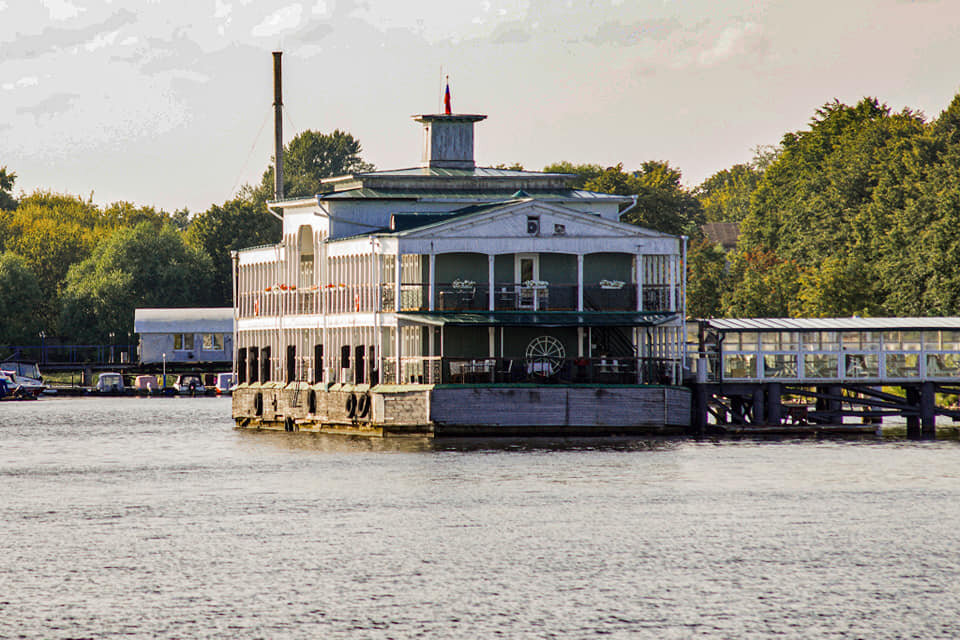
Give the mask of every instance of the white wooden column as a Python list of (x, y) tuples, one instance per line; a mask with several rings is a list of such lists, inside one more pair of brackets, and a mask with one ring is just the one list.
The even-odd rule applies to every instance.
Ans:
[(488, 258), (488, 309), (495, 312), (495, 255), (489, 253)]
[[(401, 309), (401, 292), (402, 270), (402, 255), (398, 250), (395, 259), (395, 312), (399, 313)], [(398, 334), (399, 332), (399, 324), (398, 326)]]
[[(402, 332), (399, 317), (396, 317), (396, 323), (394, 347), (395, 355), (395, 383), (400, 384), (403, 382), (402, 377), (402, 362), (401, 358), (402, 354)], [(402, 271), (402, 255), (398, 246), (395, 258), (395, 271), (394, 275), (395, 285), (395, 312), (399, 313), (401, 309), (401, 293)]]
[[(429, 265), (428, 272), (429, 270), (428, 295), (428, 311), (435, 311), (435, 272), (436, 254), (431, 251), (429, 255)], [(431, 337), (432, 335), (432, 329), (431, 331)]]
[(375, 277), (375, 255), (372, 244), (369, 257), (366, 263), (366, 267), (367, 277), (365, 281), (367, 304), (366, 310), (371, 311), (371, 312), (376, 310), (375, 304), (374, 287), (373, 285)]
[(353, 274), (353, 284), (352, 288), (354, 292), (353, 299), (351, 302), (352, 306), (351, 311), (359, 312), (363, 307), (362, 283), (364, 282), (363, 258), (362, 254), (357, 253), (353, 258), (354, 265)]
[(643, 311), (643, 296), (644, 274), (643, 254), (638, 252), (635, 259), (636, 284), (637, 296), (636, 307), (637, 311)]
[(577, 254), (577, 310), (582, 312), (584, 309), (584, 254)]
[(669, 296), (669, 310), (673, 312), (677, 311), (676, 289), (677, 279), (677, 273), (679, 260), (677, 255), (671, 255), (670, 260), (669, 287), (670, 285)]
[(396, 384), (403, 384), (402, 373), (402, 359), (401, 361), (402, 340), (401, 336), (402, 334), (399, 317), (397, 321), (395, 336), (395, 359), (396, 363), (395, 372), (395, 380)]

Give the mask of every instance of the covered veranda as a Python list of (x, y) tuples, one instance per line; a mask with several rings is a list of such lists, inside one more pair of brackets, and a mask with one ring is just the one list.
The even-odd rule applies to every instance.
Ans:
[(395, 378), (398, 383), (422, 382), (432, 384), (678, 384), (680, 380), (683, 342), (677, 313), (667, 312), (541, 312), (483, 311), (479, 312), (429, 312), (396, 314), (399, 327), (397, 352), (401, 354), (402, 365)]

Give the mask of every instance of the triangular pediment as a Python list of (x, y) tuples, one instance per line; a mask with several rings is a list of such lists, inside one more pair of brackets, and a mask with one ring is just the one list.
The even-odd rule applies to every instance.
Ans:
[(475, 211), (468, 207), (462, 215), (452, 215), (447, 219), (399, 233), (405, 238), (577, 238), (617, 238), (630, 237), (653, 238), (671, 238), (672, 236), (633, 225), (609, 220), (560, 205), (530, 199), (521, 201), (480, 207)]

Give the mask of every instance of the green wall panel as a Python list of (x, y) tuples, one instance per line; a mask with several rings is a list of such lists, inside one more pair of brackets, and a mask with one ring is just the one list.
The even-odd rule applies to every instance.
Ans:
[(604, 279), (619, 280), (629, 284), (632, 280), (633, 256), (629, 254), (617, 253), (596, 253), (584, 255), (584, 281), (586, 285), (595, 284)]

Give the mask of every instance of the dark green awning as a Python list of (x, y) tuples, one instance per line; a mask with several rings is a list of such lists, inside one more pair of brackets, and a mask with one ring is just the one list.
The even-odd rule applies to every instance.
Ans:
[(459, 312), (413, 312), (396, 314), (399, 320), (419, 324), (439, 326), (517, 326), (560, 327), (589, 327), (602, 326), (643, 327), (656, 326), (677, 318), (679, 314), (672, 312), (609, 312), (587, 311), (583, 312), (563, 311), (528, 312), (520, 311), (461, 311)]

